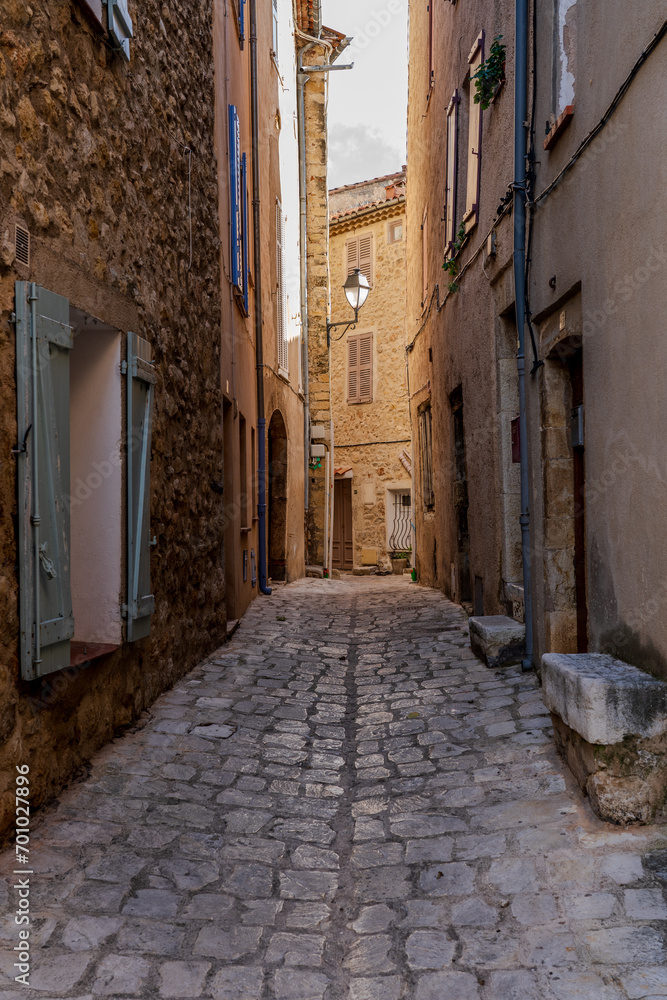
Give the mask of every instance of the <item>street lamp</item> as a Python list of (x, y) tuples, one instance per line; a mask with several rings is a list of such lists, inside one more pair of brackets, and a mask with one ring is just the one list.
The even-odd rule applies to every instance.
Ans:
[(370, 289), (369, 281), (359, 268), (355, 268), (348, 276), (343, 287), (347, 301), (354, 312), (354, 319), (346, 322), (331, 323), (327, 318), (327, 343), (329, 347), (332, 341), (331, 330), (342, 326), (346, 327), (336, 340), (340, 340), (350, 328), (354, 327), (358, 321), (358, 313), (367, 299)]

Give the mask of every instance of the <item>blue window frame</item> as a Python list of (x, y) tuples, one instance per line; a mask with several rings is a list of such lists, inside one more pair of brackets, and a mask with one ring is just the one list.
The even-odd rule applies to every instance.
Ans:
[(245, 4), (246, 0), (237, 0), (238, 8), (238, 12), (237, 25), (239, 37), (240, 47), (242, 49), (244, 48), (245, 34)]
[(234, 105), (229, 105), (230, 158), (229, 166), (230, 174), (231, 255), (231, 272), (232, 284), (240, 307), (248, 315), (249, 262), (248, 264), (249, 250), (248, 208), (247, 187), (247, 158), (245, 153), (241, 155), (240, 148), (240, 127), (237, 109)]
[(242, 157), (241, 170), (242, 223), (243, 227), (242, 250), (243, 282), (243, 302), (245, 313), (249, 313), (248, 304), (249, 268), (248, 260), (249, 250), (248, 208), (247, 187), (247, 158), (245, 152)]

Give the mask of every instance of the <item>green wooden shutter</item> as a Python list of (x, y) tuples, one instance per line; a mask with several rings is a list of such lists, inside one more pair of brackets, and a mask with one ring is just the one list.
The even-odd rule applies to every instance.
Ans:
[(132, 642), (150, 634), (151, 615), (154, 610), (154, 600), (150, 585), (150, 471), (152, 412), (155, 378), (152, 362), (152, 353), (149, 343), (132, 332), (127, 334), (127, 479), (128, 515), (128, 576), (127, 641)]
[(32, 283), (16, 282), (16, 321), (18, 421), (19, 440), (26, 443), (26, 450), (17, 455), (18, 466), (20, 621), (21, 675), (29, 681), (70, 665), (70, 643), (74, 630), (70, 584), (69, 508), (67, 503), (70, 491), (69, 372), (69, 352), (73, 346), (68, 300)]

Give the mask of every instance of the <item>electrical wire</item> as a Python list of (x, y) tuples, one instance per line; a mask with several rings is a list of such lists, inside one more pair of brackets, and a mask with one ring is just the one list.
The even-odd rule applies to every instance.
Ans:
[(544, 191), (534, 199), (532, 204), (536, 206), (542, 203), (553, 191), (563, 178), (572, 168), (583, 153), (605, 126), (619, 105), (642, 66), (667, 33), (667, 20), (665, 20), (645, 49), (641, 53), (602, 117), (595, 127), (590, 130), (570, 159)]

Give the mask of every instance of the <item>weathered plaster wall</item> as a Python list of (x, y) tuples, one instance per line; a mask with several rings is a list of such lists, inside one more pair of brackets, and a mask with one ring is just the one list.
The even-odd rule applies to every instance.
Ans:
[[(373, 235), (373, 287), (361, 311), (359, 327), (331, 345), (331, 382), (335, 435), (335, 467), (353, 467), (352, 495), (355, 567), (361, 565), (361, 548), (377, 548), (380, 565), (389, 565), (386, 531), (386, 491), (389, 486), (411, 490), (411, 477), (399, 458), (403, 450), (411, 452), (405, 357), (405, 296), (406, 240), (388, 243), (388, 227), (391, 222), (405, 221), (405, 200), (379, 208), (370, 215), (344, 217), (331, 224), (330, 251), (332, 322), (346, 321), (352, 315), (342, 288), (347, 276), (346, 242), (352, 237), (369, 234)], [(349, 335), (373, 332), (373, 402), (351, 404), (347, 403), (347, 356)], [(370, 184), (355, 189), (362, 205), (376, 198), (384, 200), (386, 184)], [(347, 189), (331, 193), (331, 215), (346, 204)], [(368, 495), (362, 488), (362, 482), (373, 484)], [(375, 496), (374, 504), (366, 503), (365, 496)]]
[[(221, 499), (213, 485), (223, 477), (220, 419), (220, 309), (216, 171), (213, 131), (212, 5), (208, 2), (161, 7), (151, 0), (132, 10), (136, 30), (129, 67), (115, 56), (71, 0), (27, 4), (12, 0), (3, 4), (0, 46), (0, 405), (4, 457), (0, 473), (0, 592), (4, 596), (0, 628), (0, 765), (2, 800), (0, 831), (6, 831), (14, 804), (7, 788), (16, 763), (30, 764), (33, 806), (49, 799), (118, 728), (128, 724), (179, 676), (225, 638), (221, 537)], [(19, 681), (15, 468), (7, 453), (16, 440), (15, 338), (10, 319), (16, 278), (30, 279), (69, 298), (72, 304), (120, 330), (132, 329), (151, 342), (157, 377), (151, 472), (151, 530), (158, 538), (151, 559), (155, 608), (151, 636), (84, 670), (64, 672), (32, 685)], [(23, 222), (33, 237), (30, 269), (14, 263), (13, 223)], [(189, 249), (188, 147), (192, 152), (192, 262)]]
[[(667, 679), (667, 544), (664, 527), (667, 510), (667, 469), (663, 427), (667, 415), (664, 377), (667, 361), (664, 320), (667, 309), (667, 243), (663, 226), (667, 207), (667, 167), (664, 156), (665, 113), (664, 82), (667, 71), (667, 45), (664, 38), (639, 72), (612, 118), (551, 196), (542, 203), (535, 217), (531, 307), (545, 334), (541, 347), (544, 352), (564, 337), (579, 340), (583, 355), (586, 489), (585, 506), (589, 647), (610, 653)], [(632, 9), (615, 0), (602, 7), (579, 0), (567, 16), (576, 15), (574, 117), (551, 151), (538, 150), (536, 191), (541, 192), (567, 162), (585, 135), (595, 126), (643, 49), (664, 21), (664, 3), (653, 0)], [(546, 390), (547, 373), (529, 383), (529, 416), (535, 427)], [(541, 593), (538, 574), (536, 633), (539, 652), (550, 647), (543, 613), (549, 598)], [(550, 57), (550, 21), (545, 10), (538, 23), (538, 66)], [(549, 80), (538, 75), (537, 121), (548, 117)], [(607, 55), (621, 31), (623, 35), (622, 53), (612, 61)], [(533, 466), (542, 459), (537, 438), (533, 438)]]

